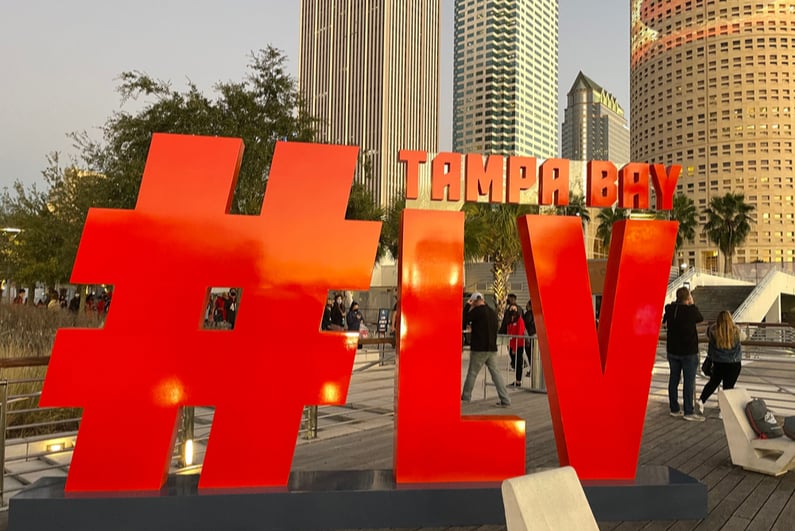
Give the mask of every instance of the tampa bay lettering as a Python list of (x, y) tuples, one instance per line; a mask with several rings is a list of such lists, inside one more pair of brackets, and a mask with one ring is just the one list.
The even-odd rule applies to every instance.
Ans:
[[(535, 157), (491, 155), (484, 157), (479, 154), (439, 153), (431, 159), (426, 151), (400, 150), (397, 159), (406, 165), (406, 199), (418, 199), (420, 165), (430, 164), (431, 188), (431, 201), (461, 201), (462, 187), (465, 202), (474, 202), (484, 195), (488, 195), (489, 202), (516, 204), (521, 203), (521, 192), (538, 186), (538, 204), (542, 206), (567, 206), (569, 199), (569, 160), (557, 158), (548, 159), (538, 165)], [(610, 161), (588, 161), (585, 188), (586, 206), (604, 209), (617, 204), (618, 208), (650, 209), (650, 185), (654, 187), (655, 210), (671, 210), (681, 166), (630, 162), (619, 169)]]

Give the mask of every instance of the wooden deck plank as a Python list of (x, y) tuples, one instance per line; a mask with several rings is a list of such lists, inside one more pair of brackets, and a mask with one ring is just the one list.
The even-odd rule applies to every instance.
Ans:
[(789, 491), (790, 495), (788, 500), (785, 504), (776, 521), (772, 529), (778, 531), (778, 530), (785, 531), (785, 530), (790, 531), (795, 528), (795, 494), (793, 484), (795, 484), (795, 478), (792, 473), (790, 473), (782, 478), (779, 486), (782, 487), (782, 491)]
[[(770, 494), (766, 501), (764, 502), (748, 527), (749, 531), (754, 531), (771, 530), (776, 525), (780, 515), (789, 501), (792, 497), (795, 490), (795, 476), (789, 474), (778, 480), (776, 487)], [(791, 525), (783, 529), (793, 529), (792, 522), (786, 522)]]
[(750, 525), (751, 521), (734, 515), (721, 527), (722, 531), (743, 531)]
[(754, 488), (735, 512), (736, 516), (750, 521), (754, 518), (771, 494), (776, 488), (780, 482), (778, 479), (760, 474), (751, 473), (747, 473), (747, 478), (751, 479), (760, 478), (760, 479)]

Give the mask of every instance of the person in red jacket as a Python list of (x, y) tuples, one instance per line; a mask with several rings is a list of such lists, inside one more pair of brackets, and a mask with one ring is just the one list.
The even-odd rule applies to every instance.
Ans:
[(509, 344), (509, 351), (511, 355), (511, 359), (514, 360), (515, 376), (515, 382), (507, 386), (510, 387), (521, 387), (522, 374), (524, 365), (523, 359), (524, 355), (525, 335), (525, 325), (517, 305), (513, 304), (508, 307), (506, 314), (508, 316), (507, 333), (510, 337)]
[(217, 294), (215, 298), (214, 304), (213, 317), (213, 322), (216, 327), (224, 326), (226, 319), (226, 302), (224, 296), (226, 294)]

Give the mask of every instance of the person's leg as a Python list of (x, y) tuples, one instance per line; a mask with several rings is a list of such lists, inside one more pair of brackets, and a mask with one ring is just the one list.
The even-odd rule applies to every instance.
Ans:
[(516, 356), (515, 379), (515, 383), (521, 384), (522, 378), (522, 374), (524, 366), (524, 347), (518, 345), (516, 352)]
[(741, 371), (741, 365), (740, 361), (735, 363), (731, 363), (721, 364), (725, 367), (722, 367), (723, 377), (723, 389), (726, 390), (733, 389)]
[(681, 357), (668, 354), (667, 358), (669, 365), (669, 382), (668, 389), (669, 405), (671, 413), (678, 413), (680, 410), (678, 399), (678, 390), (682, 369)]
[(477, 377), (484, 363), (488, 357), (488, 352), (471, 351), (470, 354), (469, 365), (467, 375), (463, 387), (461, 399), (464, 401), (470, 401), (473, 388)]
[(516, 360), (516, 356), (513, 350), (509, 347), (508, 352), (509, 352), (510, 362), (511, 369), (515, 369)]
[(499, 370), (498, 369), (496, 359), (496, 352), (492, 352), (487, 358), (485, 362), (494, 383), (502, 405), (510, 405), (511, 401), (506, 387)]
[(714, 393), (721, 381), (722, 377), (722, 371), (720, 366), (725, 364), (717, 363), (713, 363), (713, 370), (710, 379), (704, 387), (700, 395), (699, 399), (702, 404), (706, 402), (710, 396)]
[(699, 355), (694, 354), (682, 357), (683, 385), (683, 400), (684, 412), (685, 416), (694, 414), (695, 384), (695, 379), (698, 368)]
[(529, 377), (531, 376), (532, 365), (533, 361), (532, 359), (533, 349), (533, 345), (534, 339), (530, 338), (525, 341), (525, 350), (528, 362), (528, 369), (525, 375)]

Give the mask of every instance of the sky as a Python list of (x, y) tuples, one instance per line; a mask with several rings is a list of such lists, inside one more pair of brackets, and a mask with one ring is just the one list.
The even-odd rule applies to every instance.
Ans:
[[(48, 153), (57, 152), (67, 164), (76, 154), (68, 133), (85, 132), (94, 139), (101, 139), (101, 125), (118, 110), (135, 111), (136, 102), (121, 103), (116, 90), (121, 72), (136, 70), (172, 83), (172, 88), (183, 91), (190, 80), (210, 97), (215, 82), (242, 80), (251, 52), (272, 45), (286, 53), (289, 71), (297, 78), (299, 54), (299, 0), (140, 0), (136, 2), (109, 0), (0, 0), (0, 189), (19, 181), (27, 185), (40, 181)], [(629, 113), (629, 2), (625, 0), (559, 0), (559, 113), (561, 121), (567, 93), (580, 70), (615, 96), (622, 107)], [(440, 150), (451, 150), (453, 21), (453, 0), (442, 0), (440, 124)]]

